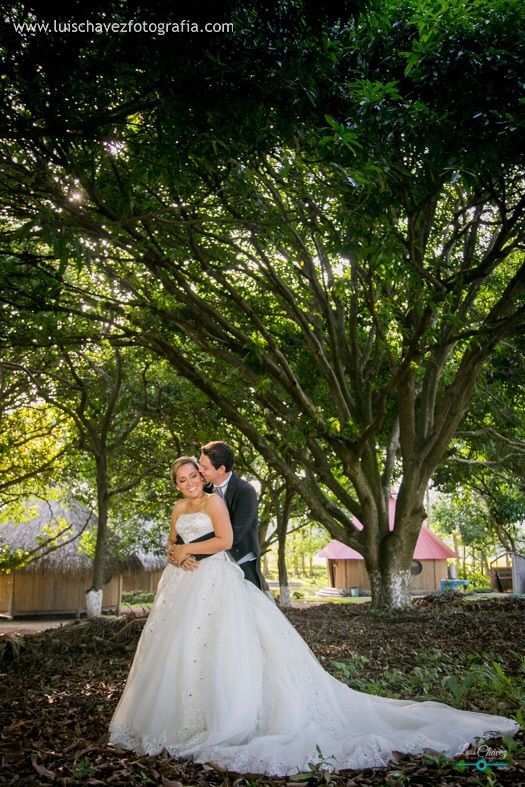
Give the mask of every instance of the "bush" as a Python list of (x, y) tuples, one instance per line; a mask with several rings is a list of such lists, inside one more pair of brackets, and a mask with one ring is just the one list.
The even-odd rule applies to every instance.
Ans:
[(471, 586), (475, 586), (479, 587), (486, 586), (488, 590), (490, 587), (490, 583), (489, 579), (483, 572), (479, 571), (471, 570), (467, 570), (466, 574), (467, 575), (463, 576), (463, 571), (459, 571), (459, 578), (463, 579), (467, 579), (471, 581)]
[(122, 603), (132, 606), (135, 605), (148, 605), (153, 603), (155, 599), (155, 593), (151, 592), (137, 590), (135, 591), (131, 591), (122, 594)]

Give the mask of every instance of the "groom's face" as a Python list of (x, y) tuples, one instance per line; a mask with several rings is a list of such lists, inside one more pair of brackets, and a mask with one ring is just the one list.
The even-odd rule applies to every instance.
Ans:
[(206, 483), (216, 484), (217, 485), (224, 480), (224, 465), (217, 469), (214, 467), (209, 458), (206, 454), (202, 454), (199, 460), (199, 469)]

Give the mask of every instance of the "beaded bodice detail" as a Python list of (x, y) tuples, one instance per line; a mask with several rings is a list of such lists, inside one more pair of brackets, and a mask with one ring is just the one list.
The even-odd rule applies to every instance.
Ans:
[(210, 517), (206, 514), (202, 512), (197, 512), (188, 514), (181, 514), (177, 520), (176, 525), (177, 534), (181, 536), (185, 544), (208, 533), (213, 531), (213, 526)]

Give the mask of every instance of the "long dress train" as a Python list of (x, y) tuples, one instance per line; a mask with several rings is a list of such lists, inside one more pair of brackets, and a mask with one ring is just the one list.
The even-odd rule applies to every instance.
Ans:
[[(198, 571), (188, 572), (167, 565), (159, 584), (156, 600), (142, 634), (123, 694), (110, 724), (110, 742), (140, 754), (157, 754), (165, 747), (174, 758), (193, 757), (198, 763), (214, 762), (234, 772), (264, 773), (283, 776), (307, 769), (309, 763), (319, 762), (318, 747), (323, 757), (338, 768), (385, 767), (395, 750), (416, 755), (429, 748), (451, 757), (459, 755), (474, 741), (518, 732), (518, 723), (502, 717), (453, 709), (441, 703), (394, 700), (354, 691), (328, 674), (287, 619), (267, 597), (243, 577), (243, 572), (222, 552), (200, 561)], [(176, 528), (186, 543), (213, 529), (206, 513), (180, 515)]]

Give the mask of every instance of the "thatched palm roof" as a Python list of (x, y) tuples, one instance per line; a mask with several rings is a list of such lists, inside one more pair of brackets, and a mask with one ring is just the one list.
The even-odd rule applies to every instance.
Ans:
[[(51, 551), (52, 544), (48, 544), (43, 550), (44, 554), (18, 570), (25, 572), (86, 575), (92, 571), (92, 560), (79, 550), (81, 534), (97, 527), (97, 518), (93, 511), (76, 502), (66, 504), (55, 501), (40, 501), (32, 500), (27, 503), (29, 520), (18, 524), (11, 522), (0, 525), (0, 541), (13, 550), (18, 549), (31, 552), (50, 537), (45, 528), (52, 528), (54, 534), (56, 529), (61, 535), (57, 542), (61, 546)], [(166, 561), (156, 556), (138, 552), (125, 558), (108, 556), (105, 563), (105, 573), (108, 577), (112, 574), (120, 572), (131, 573), (156, 570), (165, 566)]]

